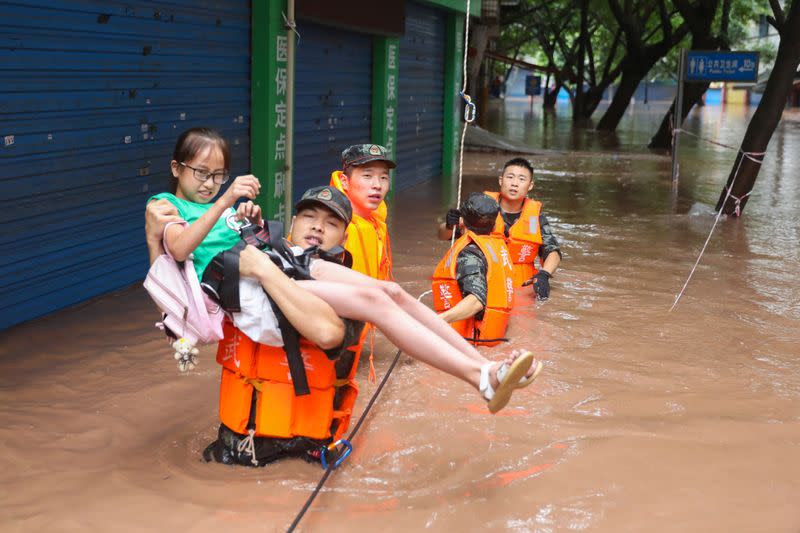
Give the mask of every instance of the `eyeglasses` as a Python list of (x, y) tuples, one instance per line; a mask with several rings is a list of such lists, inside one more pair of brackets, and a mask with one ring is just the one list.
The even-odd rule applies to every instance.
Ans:
[(196, 168), (189, 165), (183, 162), (179, 164), (192, 170), (194, 178), (201, 182), (205, 182), (210, 177), (214, 183), (221, 185), (226, 183), (229, 179), (230, 175), (227, 170), (224, 171), (212, 172), (208, 170)]

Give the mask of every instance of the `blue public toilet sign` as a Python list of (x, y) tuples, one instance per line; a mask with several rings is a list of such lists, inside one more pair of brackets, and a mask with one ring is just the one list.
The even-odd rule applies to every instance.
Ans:
[(525, 94), (531, 96), (541, 95), (541, 76), (527, 75), (525, 82)]
[(719, 81), (730, 81), (753, 82), (757, 81), (758, 75), (759, 53), (755, 52), (691, 51), (687, 51), (685, 81), (700, 81), (704, 82)]

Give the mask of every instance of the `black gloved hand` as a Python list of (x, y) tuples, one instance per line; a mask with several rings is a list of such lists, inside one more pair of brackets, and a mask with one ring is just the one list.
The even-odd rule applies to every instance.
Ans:
[(537, 274), (534, 276), (533, 281), (534, 290), (538, 299), (545, 300), (549, 298), (550, 289), (549, 280), (552, 276), (550, 273), (544, 270), (539, 270)]
[(461, 216), (461, 212), (457, 209), (449, 209), (446, 215), (445, 220), (446, 228), (451, 229), (456, 226), (458, 226)]

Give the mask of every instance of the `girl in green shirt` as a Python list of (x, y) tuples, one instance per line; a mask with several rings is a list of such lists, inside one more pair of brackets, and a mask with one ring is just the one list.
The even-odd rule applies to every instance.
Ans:
[[(270, 258), (248, 245), (240, 254), (240, 279), (261, 285), (257, 292), (267, 292), (301, 335), (323, 349), (335, 348), (342, 341), (344, 326), (337, 315), (348, 319), (373, 322), (396, 345), (409, 355), (465, 381), (480, 391), (489, 404), (490, 412), (497, 412), (507, 404), (514, 389), (530, 384), (543, 367), (530, 352), (512, 353), (505, 360), (493, 362), (487, 359), (464, 340), (432, 311), (402, 290), (397, 284), (373, 279), (336, 264), (318, 260), (310, 265), (314, 280), (296, 282), (282, 275), (271, 275), (270, 271), (279, 270)], [(227, 142), (214, 130), (195, 128), (183, 133), (178, 140), (171, 165), (174, 180), (173, 194), (160, 196), (172, 202), (189, 225), (170, 225), (163, 236), (175, 260), (182, 261), (194, 254), (199, 279), (214, 256), (233, 247), (241, 239), (234, 228), (236, 220), (262, 224), (260, 208), (251, 201), (243, 202), (235, 211), (231, 208), (239, 198), (255, 199), (260, 190), (260, 183), (254, 175), (239, 176), (216, 201), (212, 201), (228, 178), (229, 158)], [(352, 210), (349, 204), (339, 209), (330, 202), (337, 192), (321, 186), (315, 196), (299, 202), (290, 240), (296, 245), (317, 246), (323, 251), (342, 243)], [(260, 317), (269, 313), (257, 310), (250, 315)], [(261, 341), (243, 329), (252, 340)]]

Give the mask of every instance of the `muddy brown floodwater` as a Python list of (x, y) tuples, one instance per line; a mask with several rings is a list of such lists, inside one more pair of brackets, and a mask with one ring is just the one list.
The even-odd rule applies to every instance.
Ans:
[[(543, 117), (514, 102), (493, 113), (493, 130), (546, 151), (534, 157), (537, 193), (563, 246), (564, 260), (547, 303), (524, 302), (514, 313), (508, 348), (533, 347), (547, 365), (537, 384), (515, 395), (506, 411), (490, 417), (476, 391), (421, 364), (403, 359), (356, 441), (353, 456), (331, 478), (300, 526), (305, 531), (417, 530), (450, 531), (798, 531), (800, 527), (800, 289), (799, 166), (800, 117), (788, 114), (775, 135), (744, 219), (721, 222), (684, 298), (673, 313), (667, 312), (690, 269), (714, 219), (708, 214), (734, 158), (728, 151), (688, 140), (682, 146), (682, 182), (676, 196), (669, 187), (670, 159), (639, 148), (660, 118), (659, 111), (641, 107), (626, 119), (619, 135), (602, 137), (586, 129), (570, 133), (568, 118)], [(219, 370), (205, 347), (199, 369), (182, 376), (153, 324), (156, 312), (141, 289), (134, 287), (0, 333), (0, 529), (4, 531), (285, 531), (322, 474), (321, 468), (291, 459), (260, 470), (202, 463), (199, 453), (215, 434)], [(445, 209), (439, 188), (427, 185), (399, 194), (391, 213), (397, 278), (412, 295), (421, 293), (446, 244), (434, 240), (434, 224)], [(708, 108), (690, 117), (686, 128), (736, 145), (745, 127), (746, 110)], [(465, 192), (490, 188), (506, 154), (468, 154), (465, 164)], [(394, 349), (381, 340), (376, 362), (379, 375), (389, 365)], [(361, 366), (359, 411), (374, 390)]]

